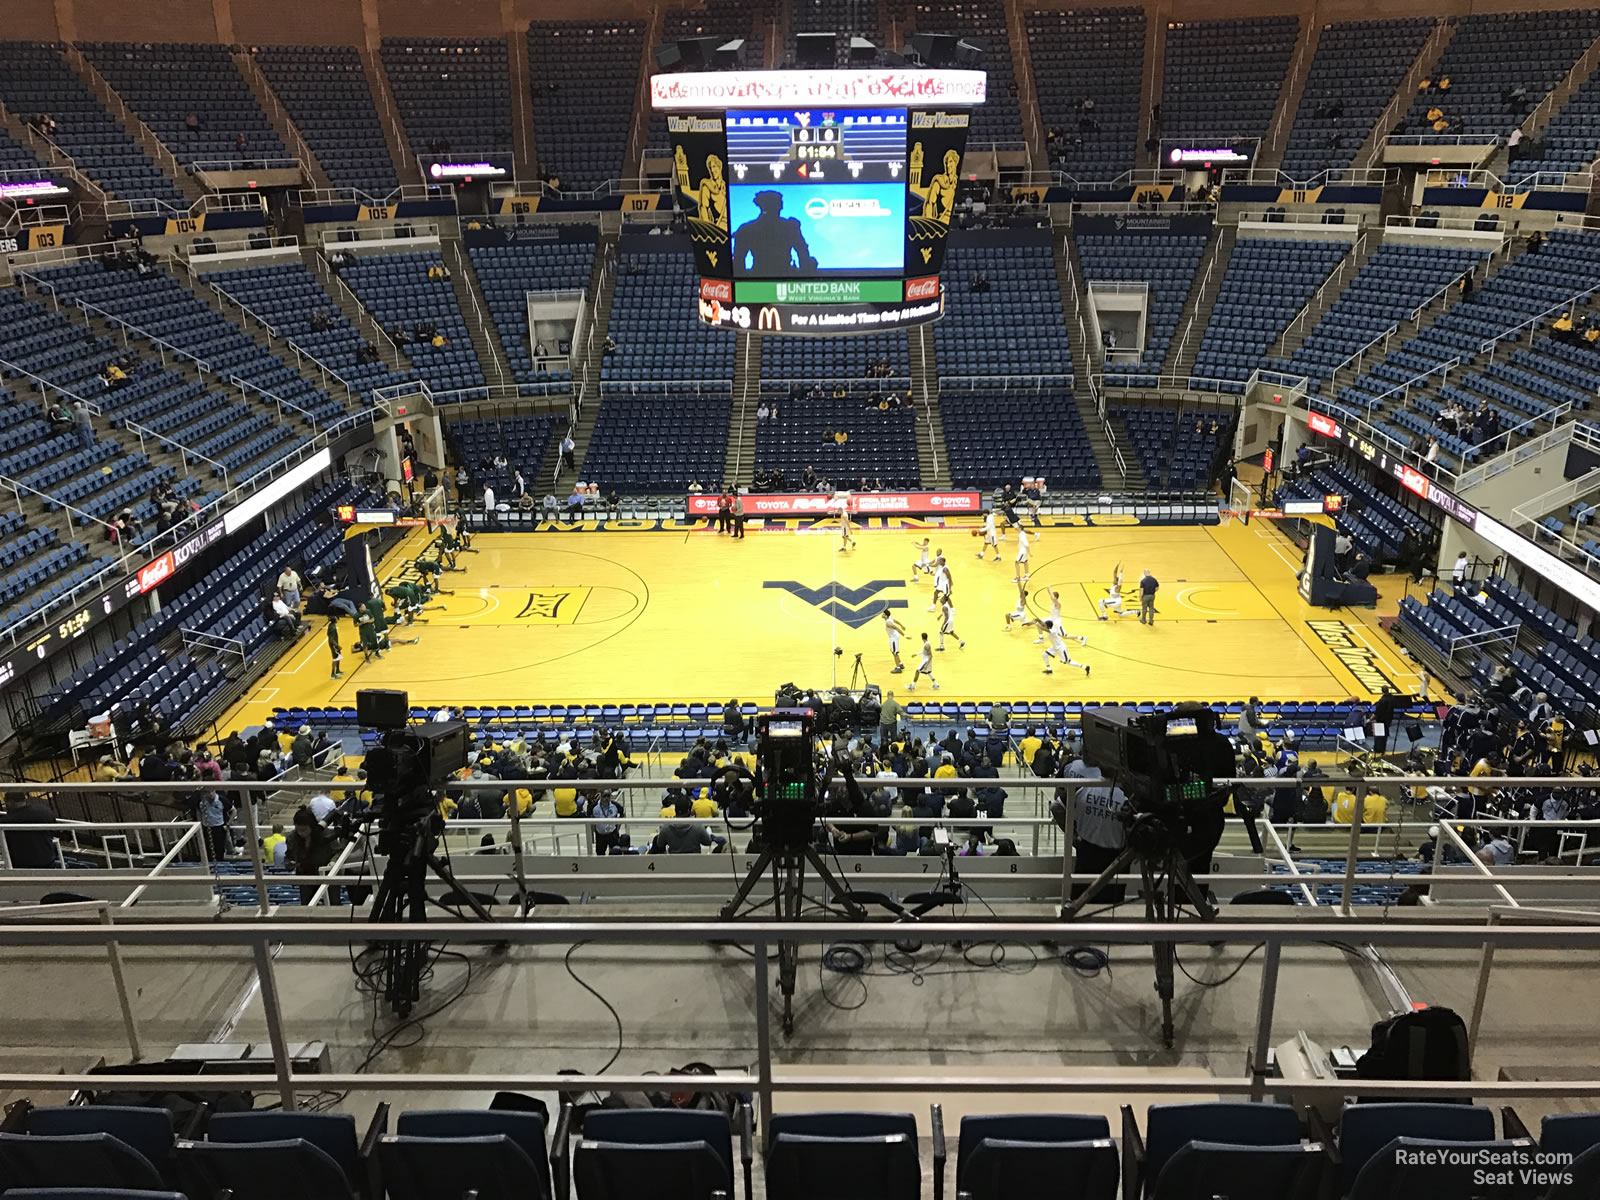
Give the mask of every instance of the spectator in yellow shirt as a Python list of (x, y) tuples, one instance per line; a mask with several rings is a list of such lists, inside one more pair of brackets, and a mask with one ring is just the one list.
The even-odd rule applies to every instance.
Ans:
[(1042, 740), (1037, 735), (1037, 730), (1031, 726), (1027, 731), (1026, 735), (1019, 743), (1019, 752), (1024, 762), (1031, 768), (1037, 751), (1042, 744)]

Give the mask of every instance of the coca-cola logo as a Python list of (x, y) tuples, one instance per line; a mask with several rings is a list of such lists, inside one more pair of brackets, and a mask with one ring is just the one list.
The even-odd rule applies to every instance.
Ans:
[(939, 294), (939, 280), (937, 276), (929, 276), (906, 281), (905, 288), (905, 298), (907, 302), (937, 298)]
[(731, 305), (733, 298), (733, 289), (731, 281), (708, 279), (701, 279), (700, 294), (702, 300), (715, 301)]

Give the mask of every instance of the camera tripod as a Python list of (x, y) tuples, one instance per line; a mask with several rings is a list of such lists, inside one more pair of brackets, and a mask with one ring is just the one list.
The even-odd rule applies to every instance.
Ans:
[[(763, 849), (740, 883), (732, 899), (720, 910), (720, 919), (726, 921), (741, 919), (740, 908), (770, 872), (773, 892), (774, 919), (780, 922), (801, 921), (805, 902), (805, 874), (808, 864), (823, 884), (827, 894), (843, 911), (843, 915), (852, 920), (865, 920), (866, 912), (859, 902), (828, 868), (812, 845), (803, 843), (789, 846), (770, 846)], [(785, 1036), (793, 1033), (793, 998), (796, 988), (798, 957), (798, 944), (791, 940), (780, 940), (778, 946), (780, 992), (783, 998), (782, 1026)]]
[[(1203, 920), (1210, 920), (1217, 912), (1193, 876), (1176, 846), (1167, 847), (1153, 857), (1130, 846), (1124, 848), (1110, 865), (1060, 912), (1063, 919), (1072, 920), (1118, 876), (1137, 863), (1145, 905), (1146, 921), (1172, 924), (1185, 914), (1185, 902)], [(1175, 991), (1176, 942), (1157, 941), (1152, 944), (1157, 992), (1162, 1008), (1161, 1033), (1164, 1046), (1172, 1049), (1175, 1039), (1172, 1005)]]
[[(396, 834), (405, 841), (399, 852), (391, 852), (373, 898), (369, 920), (379, 923), (426, 922), (427, 882), (429, 870), (450, 888), (447, 898), (458, 902), (479, 921), (493, 923), (493, 917), (476, 898), (457, 882), (449, 865), (436, 854), (439, 831), (437, 814), (431, 812), (412, 827)], [(374, 946), (381, 958), (380, 972), (384, 999), (396, 1016), (407, 1017), (419, 999), (421, 982), (432, 943), (418, 940), (376, 942)], [(381, 831), (380, 843), (387, 838)]]

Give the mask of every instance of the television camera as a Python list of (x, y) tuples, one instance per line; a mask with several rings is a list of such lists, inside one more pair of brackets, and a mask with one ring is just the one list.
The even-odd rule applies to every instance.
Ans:
[[(372, 819), (377, 829), (377, 851), (388, 859), (369, 912), (371, 922), (426, 921), (426, 886), (429, 869), (448, 886), (447, 901), (453, 906), (468, 908), (481, 921), (493, 920), (482, 904), (459, 884), (436, 850), (445, 823), (439, 809), (444, 781), (467, 764), (469, 736), (465, 721), (446, 721), (408, 725), (409, 698), (403, 690), (363, 689), (357, 693), (357, 724), (380, 730), (380, 743), (368, 752), (363, 765), (373, 797)], [(421, 941), (377, 942), (384, 998), (399, 1017), (408, 1015), (417, 1001), (431, 945)]]
[[(723, 920), (735, 920), (754, 889), (770, 875), (773, 892), (771, 903), (775, 921), (798, 922), (806, 912), (805, 875), (808, 866), (820, 879), (828, 895), (847, 918), (859, 920), (867, 916), (860, 903), (823, 862), (816, 849), (815, 834), (831, 780), (831, 764), (818, 762), (814, 748), (820, 731), (817, 713), (809, 707), (778, 708), (756, 716), (756, 771), (748, 794), (750, 807), (758, 822), (760, 852), (720, 915)], [(783, 1029), (788, 1034), (793, 1030), (792, 1000), (796, 984), (799, 946), (791, 941), (779, 942), (779, 977), (783, 1003)], [(725, 787), (739, 787), (743, 782), (724, 774)], [(848, 786), (855, 788), (847, 766), (841, 764)]]
[[(1166, 713), (1139, 714), (1123, 708), (1085, 709), (1081, 719), (1082, 757), (1127, 798), (1120, 814), (1126, 826), (1126, 842), (1116, 859), (1062, 911), (1063, 918), (1073, 918), (1132, 866), (1140, 873), (1147, 920), (1160, 923), (1174, 922), (1190, 911), (1205, 921), (1217, 915), (1214, 904), (1193, 876), (1208, 872), (1210, 858), (1221, 836), (1229, 788), (1213, 783), (1234, 773), (1234, 752), (1227, 738), (1216, 730), (1216, 716), (1208, 706), (1180, 705)], [(1162, 1002), (1162, 1038), (1171, 1048), (1175, 1034), (1172, 1013), (1176, 945), (1170, 941), (1153, 943), (1157, 990)]]

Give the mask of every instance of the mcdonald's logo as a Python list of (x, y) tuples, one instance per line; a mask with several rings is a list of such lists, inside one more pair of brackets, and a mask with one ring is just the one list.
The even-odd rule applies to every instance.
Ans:
[(757, 318), (757, 329), (761, 331), (782, 332), (782, 325), (781, 316), (777, 308), (769, 305), (760, 307)]

